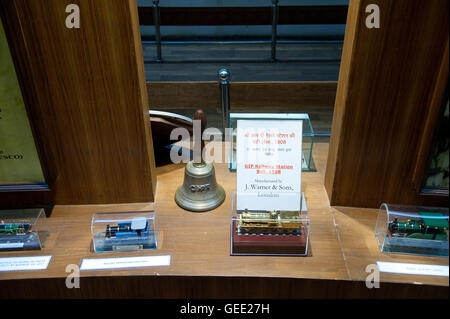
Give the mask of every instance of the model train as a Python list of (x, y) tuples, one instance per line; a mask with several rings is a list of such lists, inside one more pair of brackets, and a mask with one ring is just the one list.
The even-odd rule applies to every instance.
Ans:
[(250, 212), (246, 210), (239, 214), (239, 220), (237, 224), (237, 229), (239, 234), (257, 234), (300, 235), (302, 225), (299, 212), (295, 211), (266, 211)]
[(135, 218), (129, 222), (122, 222), (117, 224), (117, 226), (113, 226), (107, 225), (105, 233), (105, 238), (110, 239), (114, 238), (117, 239), (129, 239), (144, 238), (149, 235), (149, 221), (144, 218)]
[(32, 224), (26, 223), (10, 223), (6, 224), (2, 222), (0, 224), (0, 236), (22, 236), (26, 235), (30, 233), (32, 229)]
[(389, 235), (392, 237), (417, 239), (440, 240), (448, 240), (448, 220), (445, 218), (432, 218), (443, 216), (442, 214), (418, 213), (422, 218), (413, 219), (409, 219), (405, 221), (399, 221), (397, 217), (388, 225)]

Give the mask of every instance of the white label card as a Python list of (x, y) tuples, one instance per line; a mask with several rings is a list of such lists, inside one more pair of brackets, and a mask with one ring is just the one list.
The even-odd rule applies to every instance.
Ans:
[(0, 244), (0, 249), (4, 249), (19, 248), (23, 248), (24, 244), (25, 243), (4, 243)]
[(32, 256), (28, 257), (10, 257), (0, 258), (0, 272), (2, 271), (6, 272), (7, 271), (24, 271), (43, 270), (47, 269), (50, 262), (52, 256)]
[(83, 259), (81, 265), (80, 270), (96, 270), (117, 269), (132, 268), (151, 267), (166, 266), (170, 266), (171, 262), (171, 255), (163, 255), (161, 256), (148, 256), (132, 257), (110, 258), (103, 258)]
[(403, 263), (385, 262), (377, 261), (377, 265), (380, 272), (394, 273), (401, 274), (421, 275), (438, 276), (444, 276), (449, 277), (449, 266), (423, 264)]
[(237, 120), (237, 147), (236, 151), (237, 173), (237, 201), (236, 206), (238, 210), (301, 210), (301, 180), (302, 158), (302, 120)]

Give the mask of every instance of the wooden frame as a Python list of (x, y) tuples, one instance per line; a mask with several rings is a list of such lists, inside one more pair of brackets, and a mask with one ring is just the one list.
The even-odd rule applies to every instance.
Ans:
[[(420, 194), (420, 186), (423, 180), (426, 163), (448, 79), (449, 40), (448, 23), (448, 1), (427, 1), (351, 0), (350, 4), (335, 106), (332, 133), (325, 180), (325, 185), (331, 205), (366, 207), (378, 207), (382, 202), (405, 204), (448, 206), (448, 196), (434, 196)], [(368, 4), (377, 4), (380, 9), (380, 29), (370, 29), (365, 26), (366, 15), (365, 9)]]
[[(5, 12), (11, 10), (12, 2), (0, 2), (0, 16), (7, 38), (18, 80), (26, 108), (27, 114), (36, 148), (47, 187), (43, 186), (41, 191), (49, 191), (54, 184), (57, 175), (50, 169), (52, 161), (51, 158), (47, 158), (45, 153), (42, 150), (42, 143), (39, 139), (39, 133), (38, 128), (32, 120), (35, 110), (27, 106), (32, 105), (36, 102), (32, 99), (37, 95), (33, 91), (34, 88), (27, 83), (26, 70), (26, 61), (25, 56), (20, 54), (20, 52), (26, 52), (24, 37), (19, 28), (14, 28), (21, 23), (17, 19), (17, 15), (5, 15)], [(27, 186), (25, 183), (22, 191), (27, 191)]]
[[(445, 106), (445, 100), (448, 99), (448, 80), (449, 60), (444, 58), (441, 65), (431, 103), (431, 107), (427, 117), (425, 120), (426, 124), (420, 145), (416, 164), (413, 175), (413, 184), (418, 196), (442, 196), (448, 198), (450, 192), (435, 192), (425, 193), (423, 192), (425, 180), (426, 170), (429, 163), (431, 150), (436, 133), (436, 128), (439, 124), (440, 117), (442, 116)], [(449, 44), (448, 41), (444, 53), (444, 57), (449, 55)]]
[[(52, 183), (50, 192), (16, 192), (0, 193), (0, 207), (20, 207), (50, 204), (81, 204), (139, 202), (153, 201), (156, 184), (156, 177), (142, 51), (136, 0), (79, 0), (75, 1), (55, 0), (42, 1), (38, 0), (6, 0), (1, 2), (2, 17), (7, 21), (5, 30), (17, 68), (19, 80), (46, 176)], [(79, 5), (81, 21), (80, 29), (66, 28), (66, 6), (73, 3)]]

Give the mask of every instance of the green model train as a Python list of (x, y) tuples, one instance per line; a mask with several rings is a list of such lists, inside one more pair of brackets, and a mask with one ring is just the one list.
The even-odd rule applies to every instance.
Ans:
[(25, 235), (31, 232), (32, 226), (32, 224), (22, 223), (14, 223), (8, 224), (0, 223), (0, 236), (8, 236)]
[(409, 219), (406, 221), (399, 221), (397, 217), (391, 222), (390, 222), (388, 227), (390, 236), (400, 238), (422, 239), (435, 240), (441, 240), (443, 241), (448, 240), (448, 230), (449, 226), (447, 218), (438, 218), (445, 216), (439, 213), (432, 213), (420, 212), (419, 214), (420, 218), (414, 219)]

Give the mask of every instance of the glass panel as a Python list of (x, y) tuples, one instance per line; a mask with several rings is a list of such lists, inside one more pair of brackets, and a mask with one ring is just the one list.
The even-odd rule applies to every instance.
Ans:
[(17, 189), (18, 184), (25, 184), (29, 183), (41, 185), (45, 183), (43, 172), (40, 163), (26, 111), (22, 95), (2, 23), (0, 22), (0, 190), (5, 189)]

